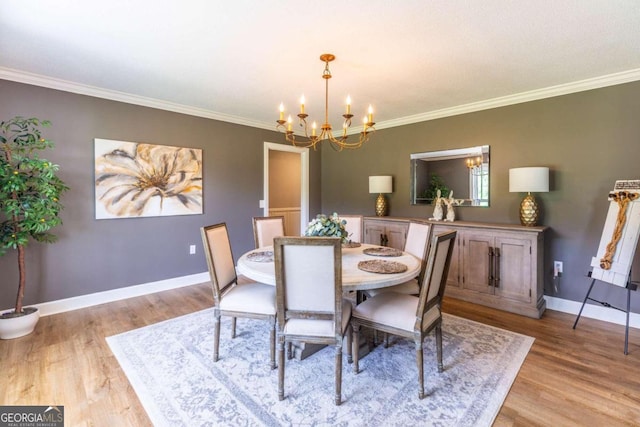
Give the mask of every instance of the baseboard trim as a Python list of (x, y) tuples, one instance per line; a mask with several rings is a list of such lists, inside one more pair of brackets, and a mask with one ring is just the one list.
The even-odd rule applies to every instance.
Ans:
[(64, 299), (33, 305), (39, 309), (41, 317), (89, 307), (97, 305), (150, 294), (167, 290), (198, 284), (209, 281), (210, 277), (208, 272), (204, 272), (185, 276), (168, 279), (106, 291)]
[[(617, 310), (591, 304), (586, 304), (582, 313), (581, 317), (585, 317), (622, 325), (626, 325), (626, 313)], [(544, 295), (547, 305), (547, 309), (577, 315), (583, 303)], [(629, 327), (640, 328), (640, 314), (636, 313), (630, 313), (629, 320)]]
[[(41, 316), (46, 316), (121, 300), (202, 283), (211, 280), (208, 272), (200, 273), (121, 288), (33, 305), (39, 309)], [(590, 318), (621, 325), (626, 325), (626, 317), (625, 313), (612, 309), (590, 304), (586, 304), (581, 317)], [(547, 309), (577, 315), (583, 303), (545, 295)], [(640, 313), (630, 313), (629, 326), (640, 329)]]

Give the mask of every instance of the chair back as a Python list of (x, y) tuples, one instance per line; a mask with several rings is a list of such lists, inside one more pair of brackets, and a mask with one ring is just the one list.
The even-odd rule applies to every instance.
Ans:
[(348, 234), (348, 239), (353, 242), (361, 243), (363, 234), (363, 215), (340, 215), (340, 219), (344, 220), (346, 221), (345, 228)]
[(274, 251), (276, 287), (277, 319), (281, 330), (288, 319), (310, 319), (333, 320), (336, 333), (341, 331), (340, 323), (342, 318), (342, 270), (341, 239), (336, 237), (277, 237), (274, 242)]
[(449, 231), (433, 236), (430, 246), (426, 264), (426, 271), (421, 286), (420, 297), (416, 317), (416, 329), (420, 330), (426, 313), (435, 305), (440, 306), (443, 298), (451, 259), (455, 243), (457, 231)]
[(421, 261), (421, 270), (418, 279), (418, 283), (421, 284), (426, 268), (426, 258), (430, 240), (432, 227), (430, 224), (416, 221), (410, 221), (405, 244), (404, 251), (413, 255)]
[(430, 236), (431, 225), (427, 223), (412, 221), (410, 221), (404, 248), (404, 251), (410, 253), (421, 260), (425, 259)]
[(237, 277), (226, 223), (222, 223), (203, 227), (202, 226), (201, 231), (205, 254), (212, 284), (215, 304), (218, 305), (222, 296), (226, 290), (237, 282)]
[(253, 220), (254, 240), (256, 249), (268, 246), (272, 246), (274, 237), (285, 236), (284, 225), (284, 216), (271, 216), (269, 217), (254, 217)]

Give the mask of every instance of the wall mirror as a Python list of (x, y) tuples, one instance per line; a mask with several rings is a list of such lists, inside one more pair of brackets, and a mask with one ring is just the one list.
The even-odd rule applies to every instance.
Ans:
[(411, 154), (411, 204), (431, 204), (436, 196), (436, 192), (440, 188), (442, 197), (448, 197), (450, 192), (453, 191), (453, 197), (458, 200), (460, 206), (470, 206), (485, 207), (489, 206), (489, 145), (473, 147)]

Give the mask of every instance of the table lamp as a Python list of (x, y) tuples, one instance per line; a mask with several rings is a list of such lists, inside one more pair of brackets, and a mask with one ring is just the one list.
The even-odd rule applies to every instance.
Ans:
[(378, 193), (378, 196), (376, 200), (375, 210), (377, 216), (386, 216), (388, 213), (388, 202), (383, 194), (388, 193), (392, 193), (392, 176), (369, 176), (369, 193)]
[(522, 225), (527, 226), (535, 226), (540, 216), (541, 209), (531, 192), (549, 192), (549, 167), (523, 167), (521, 168), (514, 168), (509, 170), (509, 192), (526, 192), (527, 196), (522, 200), (520, 208), (520, 220)]

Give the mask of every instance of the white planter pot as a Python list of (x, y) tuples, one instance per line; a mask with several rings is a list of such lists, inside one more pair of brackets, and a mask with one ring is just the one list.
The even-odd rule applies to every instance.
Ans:
[(37, 308), (31, 307), (26, 307), (24, 310), (26, 314), (22, 316), (5, 318), (0, 317), (0, 339), (12, 339), (21, 337), (30, 334), (34, 329), (39, 319), (39, 312)]

